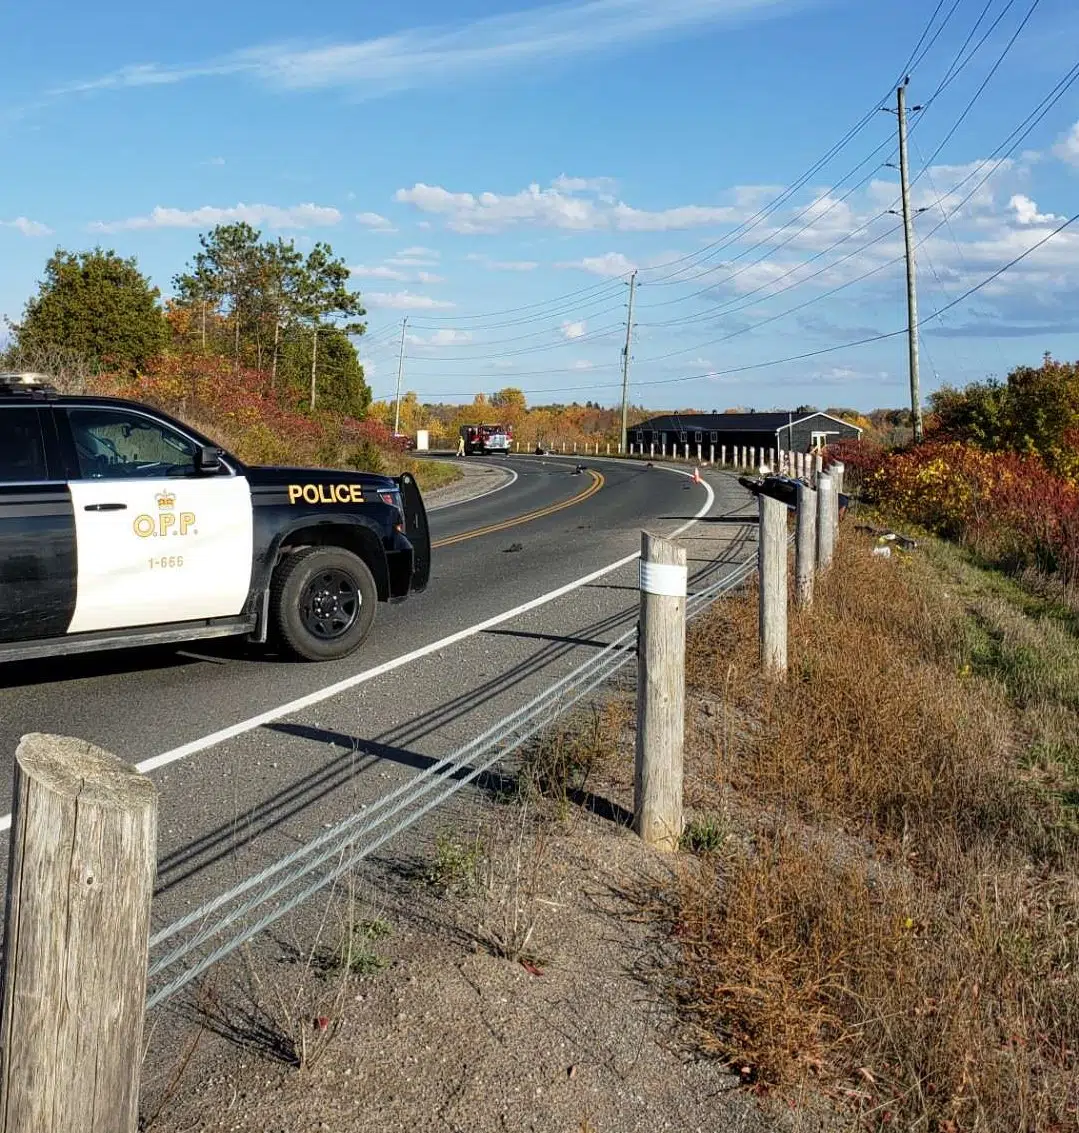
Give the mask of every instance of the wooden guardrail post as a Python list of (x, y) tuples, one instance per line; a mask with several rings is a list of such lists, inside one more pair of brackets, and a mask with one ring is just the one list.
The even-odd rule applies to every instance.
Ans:
[(151, 781), (114, 756), (78, 739), (30, 733), (21, 739), (16, 755), (6, 915), (0, 1055), (0, 1133), (136, 1133), (146, 989), (148, 935), (155, 868), (157, 793)]
[(837, 509), (837, 497), (834, 487), (834, 483), (829, 474), (823, 474), (818, 478), (817, 491), (817, 542), (816, 557), (818, 570), (825, 570), (830, 566), (833, 557), (836, 537)]
[(787, 506), (782, 502), (762, 493), (758, 495), (759, 511), (758, 556), (760, 660), (764, 671), (777, 675), (785, 674), (787, 665)]
[(634, 827), (646, 843), (666, 851), (677, 850), (682, 832), (682, 787), (683, 777), (685, 618), (687, 569), (685, 548), (658, 536), (642, 531), (640, 567), (640, 612), (638, 646), (637, 714)]
[(816, 565), (817, 515), (817, 492), (801, 481), (797, 487), (795, 553), (795, 604), (798, 609), (808, 609), (812, 606), (814, 577)]

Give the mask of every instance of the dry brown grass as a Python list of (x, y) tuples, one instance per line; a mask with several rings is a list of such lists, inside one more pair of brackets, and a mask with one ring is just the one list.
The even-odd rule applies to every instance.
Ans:
[(905, 562), (872, 559), (864, 542), (846, 539), (812, 610), (791, 620), (791, 672), (782, 684), (763, 681), (756, 664), (756, 595), (722, 608), (693, 633), (689, 681), (700, 693), (720, 699), (714, 754), (698, 760), (742, 806), (736, 809), (750, 828), (685, 873), (669, 916), (682, 956), (677, 993), (705, 1048), (721, 1055), (753, 1082), (786, 1089), (816, 1079), (847, 1100), (861, 1127), (1049, 1133), (1079, 1125), (1079, 854), (1061, 802), (1023, 767), (1032, 709), (1057, 720), (1059, 681), (1048, 665), (1044, 681), (1028, 680), (1021, 708), (1003, 676), (976, 672), (966, 605), (925, 558)]

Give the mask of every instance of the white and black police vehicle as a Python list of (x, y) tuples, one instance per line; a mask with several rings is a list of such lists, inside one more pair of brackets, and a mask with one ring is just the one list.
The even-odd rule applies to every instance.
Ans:
[(240, 635), (303, 660), (338, 660), (355, 650), (368, 634), (379, 601), (396, 602), (426, 587), (430, 572), (430, 542), (426, 511), (415, 479), (335, 470), (247, 466), (186, 425), (158, 410), (124, 399), (58, 394), (44, 374), (0, 374), (0, 661), (14, 661), (106, 649)]

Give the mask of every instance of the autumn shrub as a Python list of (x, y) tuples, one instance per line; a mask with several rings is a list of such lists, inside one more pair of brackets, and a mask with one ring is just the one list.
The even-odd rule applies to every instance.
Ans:
[(1053, 473), (1039, 456), (1008, 452), (991, 452), (970, 444), (936, 440), (888, 453), (863, 443), (844, 443), (829, 449), (829, 454), (854, 471), (847, 480), (859, 489), (863, 497), (881, 506), (899, 522), (913, 523), (970, 547), (985, 559), (1013, 572), (1032, 569), (1054, 576), (1068, 589), (1079, 584), (1079, 486)]
[(169, 355), (156, 358), (136, 377), (108, 373), (93, 379), (93, 392), (136, 399), (178, 416), (250, 464), (284, 464), (347, 468), (395, 475), (407, 467), (425, 489), (455, 480), (459, 474), (453, 467), (432, 462), (405, 460), (403, 442), (382, 422), (374, 418), (358, 419), (335, 413), (308, 414), (289, 401), (290, 394), (274, 390), (266, 372), (242, 368), (219, 356)]
[[(1052, 791), (1034, 777), (1022, 752), (1031, 735), (1033, 705), (1017, 705), (1008, 682), (996, 680), (972, 651), (968, 600), (929, 558), (874, 558), (869, 542), (852, 533), (841, 540), (833, 568), (818, 581), (813, 610), (794, 613), (790, 625), (790, 669), (784, 682), (765, 678), (756, 659), (756, 593), (718, 608), (694, 627), (686, 661), (689, 687), (719, 700), (726, 718), (714, 732), (715, 759), (702, 759), (743, 824), (740, 834), (684, 871), (665, 910), (680, 960), (672, 989), (702, 1048), (723, 1057), (747, 1081), (794, 1096), (813, 1081), (854, 1109), (857, 1128), (1042, 1133), (1075, 1129), (1079, 1108), (1079, 836), (1066, 820), (1067, 798), (1078, 785)], [(1061, 690), (1043, 680), (1023, 687), (1048, 707)]]

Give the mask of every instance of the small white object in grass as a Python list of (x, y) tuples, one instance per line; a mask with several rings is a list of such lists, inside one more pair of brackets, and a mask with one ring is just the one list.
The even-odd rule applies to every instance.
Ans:
[(889, 558), (891, 557), (891, 546), (880, 546), (873, 548), (872, 552), (874, 556)]

